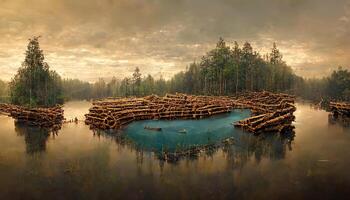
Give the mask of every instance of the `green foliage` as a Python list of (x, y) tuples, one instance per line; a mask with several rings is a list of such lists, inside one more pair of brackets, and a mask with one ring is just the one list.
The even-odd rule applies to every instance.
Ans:
[(7, 96), (8, 94), (8, 83), (4, 82), (5, 81), (0, 80), (0, 96), (2, 97), (3, 96)]
[(273, 45), (270, 53), (262, 56), (254, 50), (249, 42), (245, 42), (241, 49), (236, 41), (233, 47), (228, 46), (222, 38), (220, 38), (215, 48), (206, 53), (199, 62), (194, 62), (189, 65), (186, 70), (175, 74), (169, 81), (162, 78), (156, 80), (150, 75), (143, 77), (139, 68), (137, 67), (131, 76), (120, 80), (113, 78), (110, 82), (100, 79), (93, 84), (76, 80), (63, 80), (63, 88), (66, 99), (83, 99), (125, 96), (141, 96), (153, 94), (163, 95), (167, 92), (173, 93), (178, 92), (192, 94), (219, 95), (230, 95), (245, 91), (258, 91), (265, 90), (275, 92), (285, 92), (295, 94), (306, 99), (317, 100), (328, 98), (338, 100), (350, 100), (350, 91), (349, 72), (340, 68), (338, 71), (334, 71), (330, 77), (322, 79), (305, 79), (294, 74), (293, 70), (283, 61), (283, 57), (275, 43)]
[(9, 102), (9, 98), (8, 83), (4, 82), (5, 81), (0, 80), (0, 101), (1, 103), (4, 102), (6, 103)]
[[(295, 76), (291, 68), (285, 64), (282, 59), (282, 56), (274, 43), (271, 53), (264, 60), (259, 53), (254, 51), (250, 43), (245, 42), (241, 49), (236, 41), (233, 48), (227, 46), (224, 40), (220, 38), (215, 48), (202, 57), (201, 62), (191, 64), (185, 73), (177, 75), (171, 80), (173, 91), (200, 94), (223, 95), (228, 95), (243, 91), (254, 91), (267, 90), (276, 92), (281, 91), (287, 91), (291, 89), (293, 85), (293, 77)], [(178, 83), (179, 81), (181, 81), (185, 84)]]
[(140, 70), (138, 67), (136, 67), (134, 73), (133, 72), (133, 77), (132, 82), (133, 80), (132, 87), (132, 94), (136, 96), (139, 96), (140, 94), (141, 79), (141, 75)]
[(122, 80), (118, 80), (114, 78), (107, 84), (102, 78), (93, 84), (70, 80), (64, 80), (64, 86), (65, 94), (71, 98), (75, 98), (79, 96), (84, 99), (90, 96), (90, 98), (100, 98), (108, 96), (116, 97), (117, 96), (140, 96), (152, 94), (164, 95), (167, 91), (172, 93), (179, 92), (193, 94), (220, 95), (228, 95), (247, 90), (258, 91), (262, 90), (279, 91), (287, 91), (291, 90), (295, 76), (290, 67), (285, 64), (282, 60), (282, 56), (274, 43), (271, 53), (264, 60), (247, 41), (241, 49), (236, 41), (233, 48), (227, 46), (224, 40), (220, 38), (215, 48), (210, 51), (203, 57), (199, 63), (194, 62), (189, 65), (185, 71), (177, 73), (169, 80), (162, 78), (155, 80), (150, 74), (143, 78), (139, 68), (136, 68), (131, 77), (126, 77)]
[(66, 79), (62, 80), (62, 85), (64, 97), (65, 100), (78, 100), (83, 99), (87, 100), (91, 98), (92, 94), (92, 86), (90, 83), (86, 82), (76, 79)]
[(45, 106), (45, 107), (63, 103), (62, 88), (62, 84), (60, 76), (56, 72), (49, 69), (49, 65), (44, 61), (44, 57), (43, 52), (40, 48), (38, 38), (40, 37), (34, 37), (29, 39), (29, 43), (27, 47), (25, 59), (15, 76), (10, 83), (10, 94), (11, 102), (15, 104), (27, 106), (31, 107), (38, 106)]
[(330, 77), (327, 78), (327, 84), (326, 91), (327, 95), (336, 100), (350, 101), (350, 72), (347, 70), (343, 70), (340, 66), (337, 71), (333, 71), (333, 72)]
[(315, 101), (319, 101), (322, 99), (338, 101), (350, 101), (350, 73), (348, 70), (344, 70), (339, 66), (338, 70), (334, 70), (331, 75), (325, 78), (319, 79), (305, 79), (299, 78), (295, 82), (295, 93), (299, 96), (303, 97), (303, 98)]

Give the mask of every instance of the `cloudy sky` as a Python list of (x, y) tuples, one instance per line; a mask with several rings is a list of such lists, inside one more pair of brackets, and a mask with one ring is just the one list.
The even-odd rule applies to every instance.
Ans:
[(270, 49), (274, 40), (282, 52), (286, 61), (295, 70), (297, 74), (306, 77), (319, 77), (327, 75), (333, 69), (340, 65), (350, 68), (350, 0), (163, 0), (0, 0), (0, 79), (10, 80), (24, 59), (24, 52), (29, 38), (35, 35), (41, 35), (40, 43), (49, 65), (63, 77), (81, 79), (92, 82), (100, 77), (107, 78), (129, 76), (137, 65), (143, 74), (149, 73), (155, 76), (171, 77), (175, 73), (185, 69), (189, 63), (200, 58), (205, 52), (214, 47), (219, 37), (223, 37), (231, 45), (235, 40), (242, 44), (245, 41), (250, 41), (258, 52), (264, 53)]

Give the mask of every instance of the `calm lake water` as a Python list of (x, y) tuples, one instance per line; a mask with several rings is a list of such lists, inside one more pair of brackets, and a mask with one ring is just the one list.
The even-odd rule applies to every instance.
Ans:
[[(92, 131), (82, 122), (65, 124), (57, 134), (49, 133), (45, 131), (14, 124), (13, 119), (0, 115), (0, 199), (134, 199), (231, 199), (235, 198), (252, 199), (344, 199), (350, 196), (350, 130), (335, 124), (328, 124), (328, 113), (321, 110), (315, 110), (308, 105), (299, 103), (296, 110), (295, 134), (284, 137), (276, 136), (257, 137), (233, 128), (230, 123), (250, 115), (248, 111), (238, 111), (198, 121), (187, 120), (173, 121), (142, 121), (132, 123), (124, 130), (116, 134)], [(217, 143), (228, 137), (234, 137), (234, 144), (201, 153), (198, 157), (186, 158), (170, 163), (159, 160), (156, 152), (160, 149), (174, 149), (191, 146), (196, 144)], [(90, 102), (70, 102), (65, 105), (65, 118), (70, 119), (77, 117), (82, 121), (90, 106)], [(142, 128), (146, 125), (163, 128), (161, 132), (150, 131)]]

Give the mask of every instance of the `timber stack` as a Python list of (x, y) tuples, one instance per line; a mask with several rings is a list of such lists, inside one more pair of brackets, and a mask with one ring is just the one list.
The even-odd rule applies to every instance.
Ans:
[(253, 116), (249, 118), (239, 121), (235, 123), (235, 127), (240, 127), (246, 130), (255, 134), (268, 133), (266, 132), (281, 133), (289, 132), (293, 131), (294, 127), (292, 123), (296, 117), (292, 114), (296, 111), (296, 107), (294, 105), (295, 97), (291, 95), (285, 94), (276, 94), (268, 92), (253, 92), (236, 97), (242, 108), (246, 108), (251, 109)]
[(182, 94), (167, 94), (163, 97), (152, 95), (141, 98), (109, 99), (93, 102), (93, 106), (89, 109), (89, 113), (85, 115), (86, 119), (85, 122), (93, 128), (96, 128), (104, 130), (109, 129), (118, 129), (136, 120), (164, 119), (168, 120), (181, 119), (198, 119), (211, 116), (217, 114), (230, 112), (235, 105), (233, 100), (228, 97), (193, 96)]
[(17, 105), (16, 105), (4, 103), (0, 103), (0, 114), (5, 115), (11, 116), (10, 115), (11, 111), (19, 108), (18, 107)]
[(0, 104), (0, 112), (14, 118), (17, 122), (24, 123), (32, 126), (36, 126), (46, 128), (59, 129), (64, 119), (62, 106), (58, 105), (54, 107), (46, 108), (28, 108), (20, 106), (9, 104)]
[(233, 109), (250, 109), (254, 117), (237, 122), (234, 126), (241, 127), (245, 130), (255, 133), (270, 132), (282, 132), (294, 129), (291, 124), (295, 117), (293, 113), (296, 109), (294, 105), (294, 96), (283, 94), (276, 94), (268, 92), (250, 92), (233, 97), (221, 96), (197, 96), (181, 94), (167, 94), (163, 97), (152, 95), (141, 98), (129, 98), (109, 99), (94, 101), (93, 106), (89, 109), (89, 113), (85, 115), (86, 118), (85, 123), (92, 128), (105, 130), (112, 129), (119, 129), (128, 124), (134, 121), (141, 120), (151, 120), (164, 119), (168, 120), (181, 119), (199, 119), (211, 116), (217, 114), (230, 112)]
[(340, 102), (330, 102), (330, 108), (331, 112), (330, 116), (333, 121), (340, 121), (345, 123), (343, 124), (350, 124), (350, 103)]

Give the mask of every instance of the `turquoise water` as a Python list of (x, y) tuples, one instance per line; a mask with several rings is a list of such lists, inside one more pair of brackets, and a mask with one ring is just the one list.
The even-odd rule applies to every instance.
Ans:
[[(218, 143), (224, 139), (231, 137), (236, 137), (243, 133), (241, 130), (233, 127), (232, 123), (250, 116), (250, 110), (233, 110), (232, 112), (218, 115), (203, 119), (197, 120), (151, 120), (137, 121), (130, 124), (123, 131), (127, 138), (132, 140), (137, 146), (143, 149), (154, 150), (165, 150), (172, 151), (197, 145), (212, 144)], [(145, 129), (144, 126), (161, 128), (161, 131), (157, 131)]]

